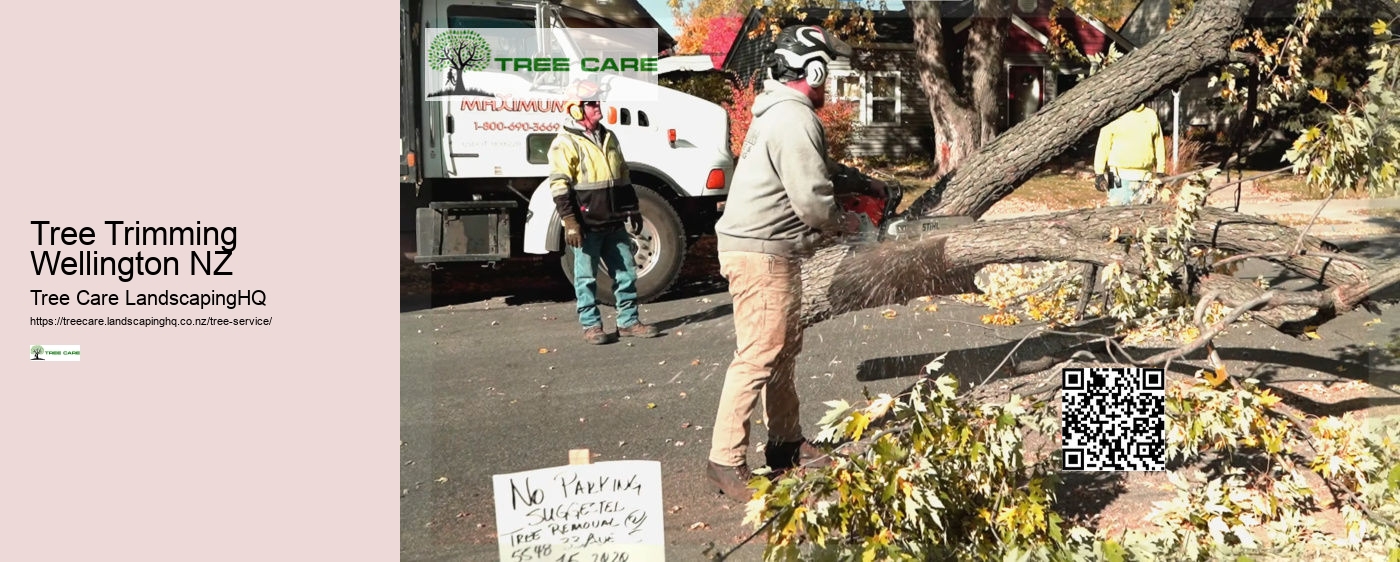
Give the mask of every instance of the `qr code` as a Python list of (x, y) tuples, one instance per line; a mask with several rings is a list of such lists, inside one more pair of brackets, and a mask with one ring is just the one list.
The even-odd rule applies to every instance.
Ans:
[(1062, 427), (1062, 469), (1078, 471), (1165, 471), (1165, 382), (1163, 369), (1123, 367), (1064, 368), (1061, 405)]

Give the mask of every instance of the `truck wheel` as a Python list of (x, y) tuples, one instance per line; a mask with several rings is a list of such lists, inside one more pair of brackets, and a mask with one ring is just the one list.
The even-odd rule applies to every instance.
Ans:
[[(684, 229), (677, 213), (665, 199), (653, 190), (642, 186), (635, 186), (643, 219), (641, 235), (633, 236), (635, 260), (638, 272), (637, 289), (639, 302), (650, 302), (668, 290), (680, 274), (686, 248)], [(613, 291), (613, 281), (607, 273), (604, 265), (600, 263), (596, 272), (597, 286), (597, 302), (615, 307), (616, 301)], [(571, 284), (574, 278), (574, 258), (572, 249), (566, 247), (561, 260), (561, 268)]]

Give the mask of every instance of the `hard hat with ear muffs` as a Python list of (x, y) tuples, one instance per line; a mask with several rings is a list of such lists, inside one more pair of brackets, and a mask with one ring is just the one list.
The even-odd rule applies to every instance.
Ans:
[(600, 101), (601, 86), (592, 80), (584, 79), (570, 84), (564, 92), (565, 96), (564, 108), (567, 114), (576, 121), (580, 121), (584, 119), (582, 107), (583, 102), (589, 101), (596, 102)]
[(770, 74), (776, 80), (787, 81), (803, 78), (814, 88), (822, 86), (827, 78), (827, 65), (837, 57), (851, 58), (852, 50), (848, 44), (820, 27), (812, 25), (798, 25), (784, 28), (776, 38), (770, 66)]

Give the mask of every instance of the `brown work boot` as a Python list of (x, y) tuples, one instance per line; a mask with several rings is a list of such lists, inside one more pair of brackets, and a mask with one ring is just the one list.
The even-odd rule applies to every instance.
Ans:
[(620, 337), (635, 337), (650, 338), (658, 336), (660, 332), (655, 326), (646, 324), (640, 322), (626, 327), (619, 326), (617, 332)]
[(607, 343), (609, 339), (607, 334), (601, 326), (590, 326), (584, 330), (583, 335), (584, 340), (589, 344), (598, 345)]
[(830, 457), (804, 439), (796, 442), (780, 443), (768, 443), (764, 449), (767, 466), (777, 474), (793, 468), (819, 468), (827, 466), (832, 462)]
[(748, 465), (730, 466), (721, 465), (713, 462), (708, 462), (706, 472), (707, 480), (726, 496), (733, 500), (746, 502), (752, 498), (753, 491), (748, 486), (749, 481), (754, 477)]

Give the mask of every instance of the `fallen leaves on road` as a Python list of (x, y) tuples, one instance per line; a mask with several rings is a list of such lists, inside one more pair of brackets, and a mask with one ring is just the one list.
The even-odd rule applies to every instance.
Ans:
[(547, 348), (539, 348), (538, 353), (541, 354), (545, 354), (549, 353), (549, 349)]
[(690, 525), (688, 529), (692, 531), (697, 530), (701, 530), (708, 529), (709, 525), (703, 522), (697, 522)]
[(648, 403), (646, 407), (649, 409), (654, 409), (658, 406), (654, 403)]
[(887, 319), (892, 319), (898, 316), (898, 312), (893, 309), (886, 309), (881, 312), (882, 316)]
[(436, 482), (441, 483), (446, 483), (448, 480), (448, 478), (444, 476), (437, 479), (436, 478)]
[(674, 514), (680, 512), (683, 508), (683, 507), (679, 505), (675, 505), (668, 509), (668, 513)]
[(1369, 327), (1384, 323), (1380, 318), (1376, 318), (1366, 322), (1361, 326), (1365, 327)]
[(1353, 380), (1344, 383), (1323, 385), (1322, 383), (1312, 382), (1303, 383), (1297, 386), (1296, 390), (1321, 395), (1327, 395), (1337, 393), (1358, 392), (1367, 391), (1370, 387), (1367, 383), (1360, 381)]
[(698, 359), (696, 359), (691, 362), (692, 367), (693, 366), (700, 366), (702, 362)]
[(1317, 332), (1318, 326), (1307, 326), (1304, 331), (1304, 335), (1311, 339), (1317, 340), (1322, 338)]
[(985, 324), (992, 325), (1011, 326), (1019, 323), (1020, 319), (1017, 315), (1005, 312), (999, 312), (994, 314), (989, 314), (981, 316), (981, 322)]

